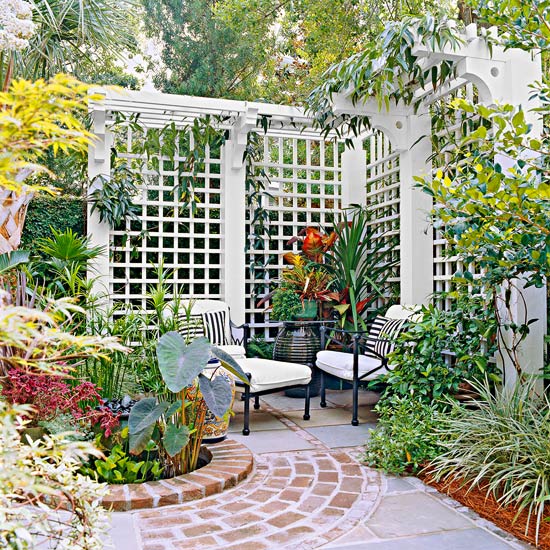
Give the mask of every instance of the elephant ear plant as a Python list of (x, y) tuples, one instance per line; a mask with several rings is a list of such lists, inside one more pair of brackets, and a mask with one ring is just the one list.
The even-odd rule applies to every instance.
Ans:
[(248, 378), (233, 358), (218, 347), (211, 345), (205, 337), (198, 338), (187, 344), (182, 336), (176, 332), (168, 332), (161, 337), (157, 346), (157, 355), (160, 373), (167, 388), (173, 395), (174, 399), (159, 401), (154, 397), (142, 399), (133, 407), (129, 419), (130, 449), (133, 454), (141, 454), (152, 439), (158, 447), (158, 455), (163, 464), (166, 477), (173, 477), (196, 469), (204, 427), (204, 419), (207, 407), (218, 417), (224, 416), (231, 404), (232, 396), (231, 385), (225, 377), (219, 376), (211, 379), (201, 373), (212, 356), (219, 359), (222, 365), (234, 376), (248, 384)]

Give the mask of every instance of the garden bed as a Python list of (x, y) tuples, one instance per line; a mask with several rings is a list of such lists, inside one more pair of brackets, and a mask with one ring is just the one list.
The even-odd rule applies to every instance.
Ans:
[[(540, 526), (538, 546), (535, 542), (535, 532), (536, 518), (532, 517), (526, 535), (527, 513), (525, 509), (516, 519), (517, 509), (512, 507), (502, 507), (492, 495), (487, 496), (485, 490), (475, 487), (470, 490), (459, 481), (445, 481), (437, 482), (428, 474), (419, 476), (424, 482), (461, 503), (504, 530), (542, 550), (550, 550), (550, 523), (542, 521)], [(550, 506), (546, 506), (544, 516), (546, 518), (550, 517)]]
[(203, 467), (191, 473), (169, 479), (138, 484), (110, 485), (108, 495), (102, 499), (102, 506), (115, 511), (125, 511), (171, 505), (203, 498), (220, 492), (234, 486), (249, 475), (253, 467), (253, 454), (243, 445), (231, 440), (227, 440), (216, 444), (207, 445), (203, 447), (208, 463)]

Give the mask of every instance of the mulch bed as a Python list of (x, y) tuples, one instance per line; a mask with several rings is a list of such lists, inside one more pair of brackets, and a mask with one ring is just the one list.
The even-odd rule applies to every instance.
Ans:
[[(512, 534), (518, 538), (528, 542), (535, 546), (535, 518), (532, 516), (526, 535), (525, 528), (527, 521), (527, 511), (523, 511), (516, 519), (517, 509), (513, 507), (502, 507), (492, 495), (487, 496), (482, 488), (476, 487), (469, 490), (469, 485), (462, 486), (462, 482), (454, 480), (448, 480), (437, 482), (428, 474), (418, 475), (424, 482), (473, 510), (482, 517), (492, 522), (502, 529)], [(537, 547), (543, 550), (550, 550), (550, 523), (542, 519), (539, 531), (539, 539)], [(546, 506), (543, 518), (550, 518), (550, 506)]]

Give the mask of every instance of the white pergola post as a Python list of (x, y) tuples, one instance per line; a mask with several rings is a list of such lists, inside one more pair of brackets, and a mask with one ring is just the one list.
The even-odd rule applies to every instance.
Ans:
[(222, 157), (222, 187), (223, 191), (222, 200), (222, 225), (223, 229), (222, 250), (224, 269), (222, 287), (222, 294), (231, 311), (232, 321), (239, 325), (245, 322), (246, 292), (246, 256), (245, 252), (246, 236), (246, 164), (243, 160), (243, 156), (247, 143), (248, 132), (256, 126), (258, 109), (247, 108), (246, 112), (239, 117), (231, 130), (230, 137), (224, 145)]
[[(432, 207), (432, 198), (415, 186), (414, 176), (430, 176), (431, 172), (431, 118), (427, 110), (414, 114), (410, 108), (392, 104), (388, 110), (380, 109), (378, 103), (372, 99), (358, 105), (353, 103), (345, 94), (335, 94), (333, 110), (336, 116), (345, 113), (359, 114), (368, 116), (373, 128), (382, 131), (390, 141), (393, 150), (399, 153), (400, 209), (400, 295), (402, 304), (423, 304), (428, 303), (433, 292), (433, 234), (429, 221), (429, 213)], [(351, 179), (344, 170), (345, 166), (343, 157), (342, 164), (342, 178), (344, 189)], [(357, 152), (351, 150), (350, 157)]]
[[(532, 110), (541, 106), (538, 97), (534, 96), (528, 84), (543, 80), (540, 55), (520, 50), (511, 50), (509, 54), (507, 61), (503, 68), (503, 80), (506, 84), (493, 91), (495, 101), (521, 106), (525, 112), (526, 120), (531, 126), (531, 134), (535, 137), (540, 137), (543, 132), (543, 124), (542, 117)], [(529, 333), (519, 348), (518, 353), (523, 372), (527, 374), (540, 375), (544, 364), (544, 351), (547, 322), (547, 306), (546, 287), (538, 288), (533, 286), (525, 288), (523, 281), (515, 280), (516, 288), (512, 290), (512, 314), (516, 322), (521, 323), (525, 319), (538, 319), (529, 328)], [(500, 367), (504, 369), (506, 386), (511, 388), (517, 380), (517, 374), (510, 360), (505, 356), (504, 364)], [(509, 160), (499, 154), (496, 159), (506, 170)], [(542, 380), (537, 385), (537, 390), (542, 391)], [(505, 338), (510, 341), (509, 334), (505, 334)]]
[(427, 113), (422, 115), (407, 115), (402, 123), (405, 131), (401, 137), (399, 147), (401, 151), (399, 159), (400, 179), (400, 271), (401, 304), (427, 304), (433, 292), (433, 230), (429, 221), (429, 215), (432, 208), (432, 197), (415, 186), (414, 176), (430, 176), (432, 167), (429, 158), (432, 154), (431, 139), (431, 118)]
[[(88, 147), (88, 176), (91, 183), (88, 188), (88, 196), (103, 184), (99, 175), (109, 179), (111, 168), (110, 153), (113, 140), (112, 132), (106, 127), (106, 112), (103, 103), (94, 102), (93, 108), (91, 112), (92, 122), (92, 131), (97, 139)], [(93, 281), (93, 294), (99, 299), (99, 303), (106, 306), (109, 301), (110, 264), (109, 259), (109, 225), (105, 222), (100, 222), (97, 211), (92, 212), (88, 202), (87, 215), (87, 232), (91, 247), (99, 246), (103, 247), (103, 252), (93, 261), (92, 268), (88, 270), (88, 279)]]
[(366, 152), (363, 148), (363, 139), (355, 139), (353, 142), (353, 148), (348, 148), (342, 154), (341, 161), (342, 204), (344, 209), (351, 204), (355, 204), (366, 205), (366, 185), (367, 181), (366, 166)]

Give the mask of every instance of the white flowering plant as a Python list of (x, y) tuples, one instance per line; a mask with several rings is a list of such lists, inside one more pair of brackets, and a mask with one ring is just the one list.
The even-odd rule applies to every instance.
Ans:
[(32, 7), (30, 3), (24, 0), (3, 0), (0, 4), (0, 52), (8, 50), (21, 50), (27, 47), (29, 43), (29, 39), (33, 34), (35, 30), (35, 25), (32, 20)]

